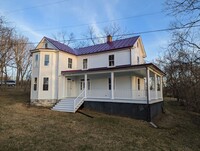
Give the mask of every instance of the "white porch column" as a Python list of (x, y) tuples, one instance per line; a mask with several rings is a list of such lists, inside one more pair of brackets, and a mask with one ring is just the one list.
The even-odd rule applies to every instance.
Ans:
[(155, 97), (157, 100), (157, 77), (156, 73), (154, 73), (155, 83)]
[(87, 81), (87, 74), (85, 74), (84, 77), (85, 89), (85, 98), (87, 98), (87, 88), (88, 90)]
[(114, 99), (114, 72), (111, 72), (111, 99)]
[(147, 67), (147, 98), (149, 102), (151, 98), (150, 97), (150, 87), (149, 78), (150, 72), (149, 74), (149, 69)]

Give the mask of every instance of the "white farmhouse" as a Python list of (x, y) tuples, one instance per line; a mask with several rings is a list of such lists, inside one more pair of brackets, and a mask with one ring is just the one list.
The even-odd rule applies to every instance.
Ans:
[(120, 40), (112, 41), (112, 37), (109, 35), (106, 43), (99, 44), (92, 46), (76, 49), (71, 48), (68, 46), (59, 42), (46, 37), (43, 38), (35, 49), (31, 50), (33, 61), (31, 85), (31, 104), (39, 106), (53, 106), (52, 110), (67, 112), (76, 112), (80, 106), (93, 110), (106, 113), (124, 116), (151, 121), (157, 114), (162, 112), (163, 103), (162, 86), (162, 77), (164, 74), (158, 67), (151, 63), (145, 63), (146, 54), (144, 48), (141, 37), (137, 36)]

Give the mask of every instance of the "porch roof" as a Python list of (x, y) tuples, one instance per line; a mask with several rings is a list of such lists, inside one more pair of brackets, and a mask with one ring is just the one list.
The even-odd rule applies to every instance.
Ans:
[(61, 71), (61, 74), (67, 74), (88, 73), (93, 72), (104, 71), (108, 71), (128, 69), (137, 69), (146, 68), (148, 67), (154, 70), (160, 74), (162, 75), (166, 75), (165, 74), (162, 70), (152, 63), (147, 63), (145, 64), (129, 65), (124, 65), (112, 67), (104, 67), (96, 68), (92, 68), (85, 70), (86, 69), (82, 70), (69, 70)]

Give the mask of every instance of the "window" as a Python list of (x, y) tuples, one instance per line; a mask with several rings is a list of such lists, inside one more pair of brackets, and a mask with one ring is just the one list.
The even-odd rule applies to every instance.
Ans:
[(35, 67), (38, 67), (39, 58), (39, 54), (36, 54), (35, 57)]
[(161, 90), (160, 86), (161, 88), (161, 80), (160, 76), (157, 76), (157, 91), (160, 91)]
[(48, 91), (48, 87), (49, 79), (50, 78), (47, 77), (43, 78), (43, 89), (44, 91)]
[(109, 66), (114, 66), (114, 55), (109, 55)]
[(45, 58), (44, 65), (47, 66), (49, 65), (49, 55), (45, 55)]
[(87, 69), (87, 59), (83, 59), (83, 69)]
[(68, 68), (70, 68), (71, 70), (72, 66), (72, 59), (70, 58), (68, 58)]
[[(85, 88), (85, 83), (84, 79), (81, 79), (80, 88), (80, 90), (84, 90)], [(90, 79), (87, 79), (87, 87), (89, 91), (90, 89)]]
[(108, 85), (110, 91), (111, 89), (111, 78), (108, 79)]
[(34, 81), (34, 91), (38, 90), (37, 89), (37, 78), (35, 76)]
[(141, 57), (137, 56), (137, 64), (140, 64), (140, 58)]
[(140, 90), (140, 79), (138, 79), (138, 90)]
[(155, 80), (156, 80), (154, 76), (154, 73), (150, 71), (150, 73), (149, 77), (150, 75), (149, 80), (150, 86), (150, 90), (155, 90)]
[(48, 43), (45, 43), (45, 48), (48, 48)]

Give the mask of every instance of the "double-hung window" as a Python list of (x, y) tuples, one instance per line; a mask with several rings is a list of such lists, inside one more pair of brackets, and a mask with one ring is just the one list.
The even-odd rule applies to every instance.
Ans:
[(35, 76), (34, 81), (34, 91), (38, 90), (37, 89), (37, 78)]
[(108, 87), (110, 91), (111, 89), (111, 78), (108, 78)]
[[(84, 90), (85, 88), (85, 81), (86, 80), (82, 79), (81, 79), (80, 83), (81, 81), (80, 86), (80, 90)], [(87, 88), (89, 91), (91, 86), (90, 85), (90, 79), (87, 79)]]
[(114, 55), (109, 55), (109, 66), (114, 66)]
[(138, 90), (140, 90), (140, 79), (138, 79)]
[(49, 65), (49, 55), (45, 55), (44, 65), (47, 66)]
[(43, 89), (44, 91), (48, 91), (49, 79), (48, 77), (44, 77), (43, 80)]
[(38, 67), (39, 61), (39, 54), (35, 54), (35, 67)]
[(72, 59), (70, 58), (68, 58), (68, 68), (72, 69)]
[(87, 69), (87, 63), (88, 63), (87, 59), (83, 59), (83, 69)]

